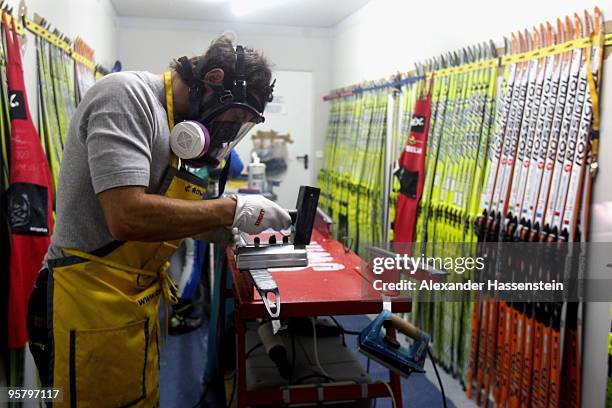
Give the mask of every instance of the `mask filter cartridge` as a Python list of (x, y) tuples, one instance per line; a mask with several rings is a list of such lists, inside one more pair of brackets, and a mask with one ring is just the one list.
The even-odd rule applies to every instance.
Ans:
[(186, 160), (191, 160), (201, 158), (208, 150), (210, 146), (210, 135), (208, 129), (203, 125), (196, 121), (183, 121), (174, 126), (171, 131), (170, 138), (170, 145), (174, 154), (180, 158)]

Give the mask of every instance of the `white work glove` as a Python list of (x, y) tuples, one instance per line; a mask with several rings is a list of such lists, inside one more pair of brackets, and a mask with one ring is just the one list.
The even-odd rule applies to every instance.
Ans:
[(236, 195), (236, 210), (232, 227), (251, 235), (257, 234), (269, 228), (278, 231), (288, 228), (291, 224), (291, 218), (288, 212), (275, 203), (260, 195)]

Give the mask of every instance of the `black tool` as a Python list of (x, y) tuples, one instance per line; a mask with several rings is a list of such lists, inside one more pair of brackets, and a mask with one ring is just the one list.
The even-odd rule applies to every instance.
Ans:
[(293, 243), (296, 247), (309, 245), (315, 220), (320, 192), (319, 188), (308, 186), (301, 186), (300, 188), (296, 205), (297, 214), (294, 223), (294, 236)]

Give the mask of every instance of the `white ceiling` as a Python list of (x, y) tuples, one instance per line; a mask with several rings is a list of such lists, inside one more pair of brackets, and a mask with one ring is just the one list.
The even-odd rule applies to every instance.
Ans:
[[(335, 25), (366, 4), (370, 0), (111, 0), (118, 15), (122, 17), (133, 17), (217, 21), (307, 27), (314, 27), (327, 28)], [(245, 11), (245, 7), (240, 7), (240, 3), (249, 5), (255, 2), (271, 2), (270, 6), (238, 16), (234, 9)]]

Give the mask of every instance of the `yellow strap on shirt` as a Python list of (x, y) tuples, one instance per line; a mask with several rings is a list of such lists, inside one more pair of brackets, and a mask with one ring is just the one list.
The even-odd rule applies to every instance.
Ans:
[(171, 130), (174, 126), (174, 107), (173, 103), (172, 82), (172, 75), (171, 71), (166, 71), (164, 74), (164, 80), (166, 96), (166, 102), (168, 121)]
[[(166, 106), (169, 128), (171, 129), (175, 126), (174, 117), (174, 108), (172, 86), (172, 72), (167, 70), (164, 74), (164, 80), (166, 99)], [(171, 152), (171, 158), (170, 163), (173, 167), (178, 168), (179, 164), (178, 158), (175, 154)]]

